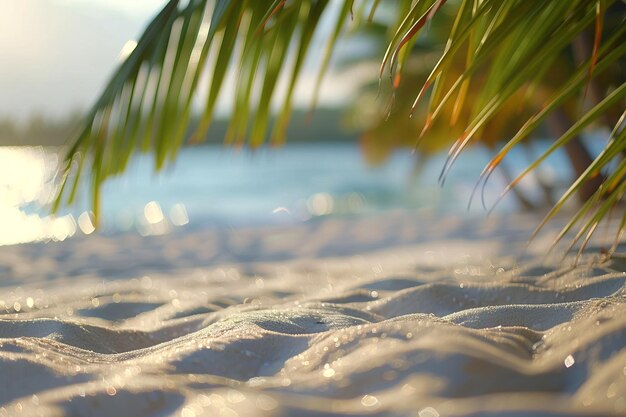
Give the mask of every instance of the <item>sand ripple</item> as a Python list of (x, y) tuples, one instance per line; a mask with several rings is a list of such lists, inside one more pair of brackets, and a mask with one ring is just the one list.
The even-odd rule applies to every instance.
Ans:
[[(495, 237), (478, 244), (473, 240), (444, 236), (440, 242), (403, 241), (391, 250), (387, 239), (382, 247), (334, 257), (317, 255), (304, 257), (294, 249), (292, 258), (199, 262), (183, 267), (175, 261), (152, 269), (140, 266), (121, 274), (123, 261), (92, 269), (76, 268), (80, 262), (67, 262), (67, 252), (84, 259), (105, 254), (124, 259), (138, 244), (134, 237), (102, 238), (56, 245), (6, 248), (7, 282), (0, 290), (0, 416), (304, 416), (359, 415), (427, 417), (450, 416), (507, 416), (626, 415), (626, 262), (621, 258), (602, 264), (588, 256), (577, 268), (531, 257), (519, 264), (500, 250)], [(175, 250), (192, 256), (203, 249), (195, 244), (202, 234), (146, 242), (164, 253)], [(57, 271), (47, 276), (40, 266), (31, 277), (16, 272), (31, 250)], [(351, 228), (348, 222), (295, 236), (318, 241), (319, 249), (329, 245), (323, 234)], [(137, 255), (139, 265), (147, 265), (150, 258)], [(261, 240), (274, 235), (259, 231)], [(470, 256), (457, 256), (465, 247)]]

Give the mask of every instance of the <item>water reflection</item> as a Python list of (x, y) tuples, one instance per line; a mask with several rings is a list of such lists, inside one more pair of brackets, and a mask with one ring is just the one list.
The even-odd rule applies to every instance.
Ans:
[(0, 149), (0, 245), (5, 245), (45, 240), (62, 241), (76, 233), (76, 223), (72, 215), (56, 217), (48, 215), (41, 215), (28, 210), (32, 207), (49, 204), (53, 194), (52, 180), (58, 163), (58, 159), (55, 154), (46, 152), (41, 147), (31, 148), (5, 147)]
[[(435, 160), (424, 168), (423, 174), (417, 181), (411, 178), (415, 162), (414, 157), (406, 153), (394, 155), (390, 164), (373, 169), (364, 162), (355, 144), (308, 144), (289, 146), (280, 150), (258, 152), (253, 157), (217, 147), (192, 147), (182, 149), (175, 164), (155, 176), (153, 157), (138, 154), (130, 163), (127, 172), (106, 182), (102, 187), (101, 232), (109, 234), (132, 232), (146, 236), (169, 233), (180, 227), (244, 227), (271, 224), (289, 225), (328, 216), (335, 217), (356, 216), (393, 209), (434, 210), (443, 212), (466, 212), (467, 199), (485, 161), (485, 154), (471, 149), (458, 164), (450, 181), (453, 186), (442, 188), (435, 182), (443, 161)], [(78, 185), (78, 201), (58, 217), (50, 216), (48, 207), (54, 195), (54, 180), (59, 159), (53, 148), (0, 148), (0, 245), (42, 240), (63, 240), (75, 234), (86, 235), (95, 233), (94, 221), (89, 200), (89, 185), (87, 175)], [(488, 198), (500, 193), (503, 184), (495, 177), (486, 188)], [(472, 211), (480, 211), (483, 216), (481, 207), (474, 207)], [(499, 207), (505, 209), (510, 199)]]
[(79, 215), (78, 220), (78, 224), (82, 232), (87, 235), (92, 234), (95, 230), (94, 221), (94, 217), (93, 213), (89, 211), (85, 211)]
[(169, 230), (169, 224), (166, 219), (160, 204), (156, 201), (150, 201), (144, 206), (143, 213), (143, 218), (141, 218), (138, 224), (138, 231), (142, 236), (157, 235), (161, 235), (167, 233)]
[[(88, 210), (83, 211), (85, 204), (79, 204), (72, 212), (57, 216), (49, 214), (51, 205), (55, 195), (55, 179), (59, 165), (58, 149), (38, 147), (0, 147), (0, 245), (9, 245), (41, 241), (62, 241), (80, 232), (86, 236), (95, 232), (94, 213)], [(180, 227), (190, 223), (185, 205), (181, 203), (174, 204), (171, 208), (168, 221), (158, 201), (149, 201), (143, 208), (142, 215), (121, 210), (116, 215), (116, 230), (129, 230), (134, 225), (141, 235), (157, 235), (167, 233), (172, 226)]]
[(317, 216), (321, 216), (330, 214), (333, 212), (334, 204), (334, 200), (332, 196), (327, 193), (316, 193), (307, 200), (307, 206), (308, 210), (312, 215)]
[(178, 203), (174, 205), (170, 211), (170, 219), (173, 225), (178, 226), (183, 226), (189, 223), (189, 219), (185, 205), (181, 203)]

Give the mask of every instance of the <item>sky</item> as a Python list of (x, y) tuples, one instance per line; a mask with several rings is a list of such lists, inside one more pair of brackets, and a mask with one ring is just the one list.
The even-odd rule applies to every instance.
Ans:
[[(84, 109), (94, 102), (119, 60), (119, 54), (127, 41), (137, 39), (144, 27), (166, 2), (165, 0), (2, 0), (2, 12), (0, 16), (0, 117), (10, 117), (22, 120), (34, 114), (41, 114), (54, 118), (63, 117), (74, 110)], [(331, 78), (323, 84), (320, 103), (327, 104), (341, 101), (350, 92), (352, 77)], [(305, 101), (304, 95), (310, 95), (305, 88), (296, 93), (296, 103)], [(314, 70), (303, 75), (305, 85), (312, 83), (315, 76)], [(312, 50), (323, 51), (323, 43)]]
[(164, 2), (160, 0), (2, 0), (2, 12), (0, 18), (0, 115), (22, 118), (37, 113), (60, 117), (74, 109), (84, 108), (94, 99), (116, 64), (121, 49), (128, 40), (136, 38), (147, 21)]
[(82, 7), (107, 9), (119, 12), (126, 15), (138, 17), (142, 20), (152, 15), (168, 1), (166, 0), (56, 0), (56, 2), (69, 7)]

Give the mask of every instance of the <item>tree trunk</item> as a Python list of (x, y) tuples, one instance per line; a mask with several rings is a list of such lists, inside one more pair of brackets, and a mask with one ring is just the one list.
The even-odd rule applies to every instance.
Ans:
[[(592, 157), (580, 138), (577, 136), (565, 144), (565, 149), (576, 176), (579, 177), (593, 161)], [(553, 135), (557, 138), (567, 131), (572, 124), (566, 114), (561, 110), (556, 110), (548, 117), (548, 126)], [(603, 182), (603, 175), (598, 175), (583, 183), (578, 193), (579, 200), (583, 202), (590, 198)]]

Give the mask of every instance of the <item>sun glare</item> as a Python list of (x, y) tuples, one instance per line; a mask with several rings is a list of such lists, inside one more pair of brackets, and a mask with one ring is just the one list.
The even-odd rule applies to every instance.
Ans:
[(137, 46), (137, 42), (134, 40), (130, 40), (125, 43), (120, 52), (118, 58), (119, 61), (122, 62), (126, 60), (134, 50)]
[(33, 241), (50, 240), (62, 241), (76, 233), (76, 223), (71, 215), (59, 217), (49, 216), (41, 216), (37, 214), (28, 213), (25, 209), (29, 204), (39, 202), (48, 202), (51, 197), (50, 188), (48, 184), (56, 167), (56, 159), (55, 155), (47, 153), (41, 148), (27, 148), (5, 147), (0, 149), (0, 245), (8, 245)]

